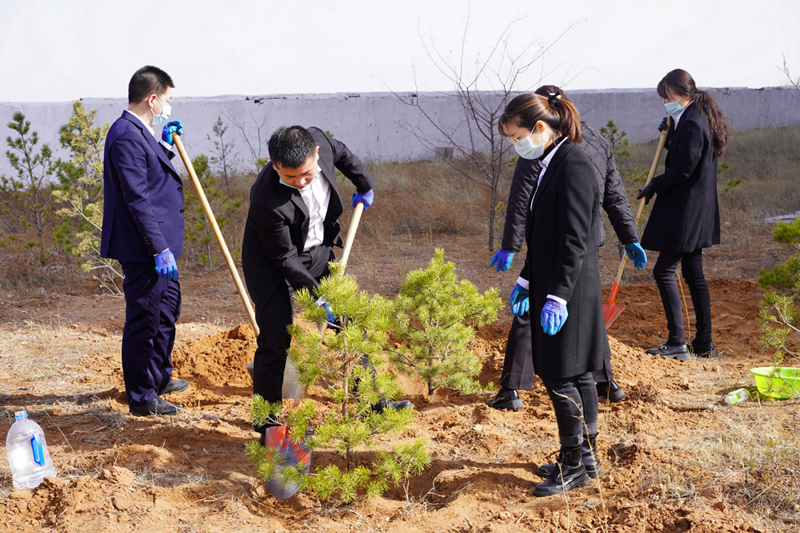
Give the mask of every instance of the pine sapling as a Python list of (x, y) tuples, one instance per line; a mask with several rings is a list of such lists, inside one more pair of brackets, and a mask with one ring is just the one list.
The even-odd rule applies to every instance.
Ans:
[[(320, 323), (326, 320), (327, 311), (317, 303), (323, 297), (337, 318), (336, 323), (330, 325), (323, 338), (317, 327), (307, 330), (297, 323), (289, 327), (294, 342), (287, 355), (297, 366), (300, 383), (307, 387), (318, 385), (326, 390), (336, 407), (319, 410), (308, 399), (296, 408), (283, 408), (282, 404), (268, 405), (258, 398), (254, 399), (253, 415), (263, 423), (268, 416), (287, 419), (293, 439), (304, 439), (309, 450), (333, 449), (345, 459), (344, 468), (330, 464), (307, 475), (300, 475), (298, 470), (284, 469), (281, 473), (296, 481), (302, 490), (311, 491), (324, 500), (336, 497), (348, 503), (361, 494), (370, 497), (381, 494), (391, 486), (396, 486), (412, 475), (417, 474), (431, 461), (423, 440), (396, 446), (389, 452), (365, 455), (357, 453), (376, 448), (375, 436), (382, 434), (399, 434), (412, 423), (412, 409), (378, 408), (388, 400), (398, 398), (402, 393), (396, 383), (394, 375), (386, 370), (385, 348), (391, 321), (392, 303), (379, 295), (369, 296), (360, 290), (354, 277), (345, 275), (340, 264), (331, 263), (331, 275), (323, 279), (313, 294), (303, 288), (295, 296), (307, 321)], [(248, 454), (263, 479), (268, 480), (277, 468), (275, 455), (252, 443), (248, 447)], [(313, 435), (306, 431), (313, 422)]]
[(466, 347), (475, 335), (474, 328), (488, 324), (496, 320), (498, 310), (503, 306), (497, 289), (493, 288), (481, 294), (469, 280), (457, 280), (454, 263), (444, 261), (444, 249), (437, 249), (427, 268), (415, 270), (408, 274), (397, 298), (394, 326), (395, 335), (408, 346), (403, 352), (393, 352), (392, 360), (402, 372), (417, 375), (428, 384), (428, 393), (432, 396), (438, 388), (447, 387), (465, 394), (475, 393), (482, 389), (480, 383), (473, 378), (481, 372), (482, 365), (477, 356)]

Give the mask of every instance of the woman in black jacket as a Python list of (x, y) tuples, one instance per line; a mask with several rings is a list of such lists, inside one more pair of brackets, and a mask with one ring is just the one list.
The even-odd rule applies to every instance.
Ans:
[(698, 90), (691, 75), (680, 68), (668, 73), (658, 85), (657, 90), (673, 120), (668, 136), (665, 174), (654, 177), (637, 197), (648, 200), (658, 194), (640, 244), (646, 249), (660, 252), (654, 268), (654, 277), (658, 286), (668, 323), (668, 339), (659, 347), (646, 351), (651, 355), (688, 360), (688, 352), (683, 325), (680, 294), (675, 277), (677, 266), (681, 264), (683, 276), (688, 286), (695, 311), (696, 323), (696, 335), (690, 348), (697, 357), (717, 357), (712, 340), (710, 297), (702, 267), (702, 250), (720, 242), (720, 221), (716, 182), (717, 160), (725, 151), (730, 135), (725, 118), (707, 91)]
[(542, 168), (528, 205), (526, 236), (528, 251), (525, 265), (510, 298), (511, 309), (518, 317), (530, 309), (533, 366), (546, 388), (553, 403), (558, 425), (561, 451), (549, 477), (535, 488), (534, 496), (552, 495), (588, 484), (590, 480), (582, 460), (583, 452), (591, 453), (596, 441), (598, 401), (592, 371), (599, 370), (610, 352), (603, 319), (601, 290), (596, 248), (597, 225), (600, 221), (599, 186), (596, 171), (588, 157), (574, 144), (581, 139), (579, 113), (572, 103), (553, 94), (548, 97), (527, 93), (518, 96), (509, 103), (499, 123), (499, 132), (514, 144), (519, 157), (538, 160)]

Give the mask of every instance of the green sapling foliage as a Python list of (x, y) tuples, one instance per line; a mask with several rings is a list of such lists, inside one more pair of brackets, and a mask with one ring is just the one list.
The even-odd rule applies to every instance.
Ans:
[(469, 280), (458, 280), (455, 271), (455, 263), (444, 261), (444, 249), (437, 249), (427, 268), (415, 270), (408, 274), (396, 300), (395, 333), (408, 347), (402, 352), (393, 352), (392, 360), (402, 372), (419, 376), (428, 386), (428, 392), (431, 397), (438, 388), (445, 387), (467, 394), (478, 392), (483, 388), (474, 378), (481, 372), (482, 364), (476, 355), (466, 348), (475, 333), (474, 328), (488, 324), (496, 320), (498, 310), (503, 306), (497, 288), (492, 288), (482, 295)]
[(789, 245), (794, 252), (785, 262), (768, 271), (761, 269), (758, 283), (765, 288), (769, 288), (761, 302), (762, 309), (758, 315), (762, 331), (762, 340), (765, 349), (775, 349), (774, 357), (777, 364), (782, 364), (787, 356), (800, 361), (800, 314), (797, 309), (800, 301), (800, 218), (796, 218), (792, 223), (778, 222), (773, 233), (773, 240)]
[(24, 227), (34, 227), (39, 241), (29, 241), (25, 246), (30, 249), (39, 248), (37, 256), (41, 265), (45, 266), (47, 262), (56, 252), (56, 246), (46, 246), (45, 241), (45, 230), (52, 222), (53, 202), (51, 177), (57, 165), (49, 145), (45, 144), (38, 148), (38, 133), (30, 130), (30, 121), (26, 121), (23, 113), (15, 112), (7, 125), (16, 135), (6, 137), (6, 143), (9, 149), (5, 154), (17, 174), (15, 178), (0, 177), (0, 191), (7, 193), (22, 207), (23, 215), (19, 218)]
[[(392, 302), (378, 295), (370, 296), (360, 290), (354, 277), (345, 275), (341, 264), (330, 263), (331, 274), (322, 280), (313, 294), (303, 288), (294, 296), (307, 321), (319, 323), (325, 322), (327, 311), (316, 302), (323, 297), (339, 320), (322, 335), (317, 327), (308, 330), (297, 323), (288, 327), (295, 341), (287, 354), (297, 366), (300, 384), (307, 386), (317, 385), (326, 390), (335, 407), (321, 409), (309, 400), (287, 410), (280, 404), (270, 405), (257, 396), (253, 402), (253, 418), (258, 425), (271, 416), (291, 429), (291, 438), (297, 442), (304, 438), (309, 450), (333, 449), (345, 459), (344, 467), (329, 465), (305, 475), (297, 469), (280, 469), (281, 479), (298, 484), (301, 490), (311, 491), (324, 500), (336, 497), (348, 503), (361, 494), (370, 497), (382, 494), (390, 487), (399, 485), (410, 476), (418, 474), (431, 461), (423, 440), (394, 446), (392, 450), (363, 456), (357, 453), (375, 448), (377, 434), (399, 434), (412, 423), (412, 409), (375, 408), (382, 399), (396, 399), (402, 394), (392, 373), (387, 370), (385, 352), (391, 320)], [(256, 443), (250, 443), (246, 451), (262, 479), (267, 480), (278, 470), (280, 460), (274, 452), (266, 451)], [(313, 425), (313, 434), (307, 430)]]
[[(185, 188), (185, 239), (200, 246), (197, 255), (198, 263), (204, 266), (206, 270), (213, 270), (219, 258), (213, 232), (207, 220), (204, 208), (197, 196)], [(220, 230), (231, 222), (230, 215), (242, 206), (242, 198), (230, 198), (220, 187), (210, 168), (210, 162), (206, 155), (201, 154), (192, 159), (192, 166), (201, 184)], [(234, 259), (238, 259), (238, 253), (235, 249), (230, 252)]]
[(57, 210), (57, 216), (64, 217), (54, 231), (54, 241), (63, 246), (65, 251), (76, 258), (81, 269), (92, 274), (99, 286), (114, 294), (121, 295), (122, 270), (115, 260), (102, 257), (100, 252), (103, 212), (103, 167), (104, 145), (109, 127), (106, 123), (99, 127), (94, 126), (96, 110), (87, 111), (80, 101), (73, 101), (73, 114), (68, 123), (60, 128), (60, 144), (69, 150), (72, 158), (68, 161), (58, 161), (57, 172), (61, 186), (53, 191), (53, 198), (67, 207)]

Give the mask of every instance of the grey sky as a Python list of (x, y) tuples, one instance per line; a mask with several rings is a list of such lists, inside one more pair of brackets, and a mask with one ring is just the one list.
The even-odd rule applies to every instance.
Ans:
[[(465, 0), (335, 0), (276, 1), (270, 0), (190, 0), (124, 2), (104, 0), (0, 0), (0, 101), (64, 101), (84, 97), (124, 97), (130, 75), (143, 64), (155, 64), (170, 73), (177, 86), (175, 97), (239, 94), (311, 93), (428, 90), (449, 90), (453, 85), (435, 69), (424, 49), (420, 34), (433, 37), (437, 49), (446, 57), (457, 60), (470, 4)], [(700, 86), (771, 86), (787, 84), (779, 68), (784, 53), (791, 69), (800, 76), (800, 3), (796, 0), (707, 0), (660, 2), (641, 0), (597, 1), (584, 0), (532, 1), (472, 0), (465, 60), (467, 66), (490, 50), (505, 27), (515, 19), (508, 48), (515, 52), (532, 43), (548, 45), (561, 38), (520, 80), (520, 89), (538, 85), (544, 71), (544, 82), (561, 84), (567, 89), (653, 87), (667, 71), (679, 67), (690, 71)]]

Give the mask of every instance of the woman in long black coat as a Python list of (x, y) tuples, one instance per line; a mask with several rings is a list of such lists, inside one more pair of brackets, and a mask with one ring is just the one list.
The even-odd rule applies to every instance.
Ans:
[(730, 135), (724, 117), (707, 91), (698, 90), (692, 77), (685, 70), (677, 69), (667, 74), (659, 84), (657, 90), (673, 120), (668, 136), (666, 166), (665, 173), (653, 178), (637, 197), (649, 199), (657, 195), (641, 244), (646, 249), (660, 252), (653, 271), (660, 293), (668, 324), (668, 339), (659, 347), (646, 351), (652, 355), (687, 360), (689, 350), (685, 338), (680, 294), (675, 278), (676, 267), (681, 264), (682, 272), (690, 291), (696, 319), (696, 335), (691, 345), (692, 352), (699, 357), (717, 357), (712, 340), (710, 295), (703, 272), (702, 250), (720, 242), (720, 221), (716, 180), (717, 160), (724, 152)]
[(526, 228), (528, 251), (525, 266), (510, 299), (513, 313), (519, 315), (530, 308), (533, 365), (552, 399), (558, 424), (561, 452), (550, 476), (533, 490), (536, 496), (552, 495), (590, 483), (581, 455), (596, 453), (598, 399), (592, 372), (601, 368), (603, 359), (610, 355), (602, 312), (602, 299), (595, 238), (599, 221), (599, 185), (591, 161), (574, 143), (580, 141), (580, 122), (577, 110), (572, 103), (555, 95), (521, 94), (509, 103), (499, 123), (499, 132), (513, 143), (520, 157), (539, 160), (542, 169), (529, 209)]

